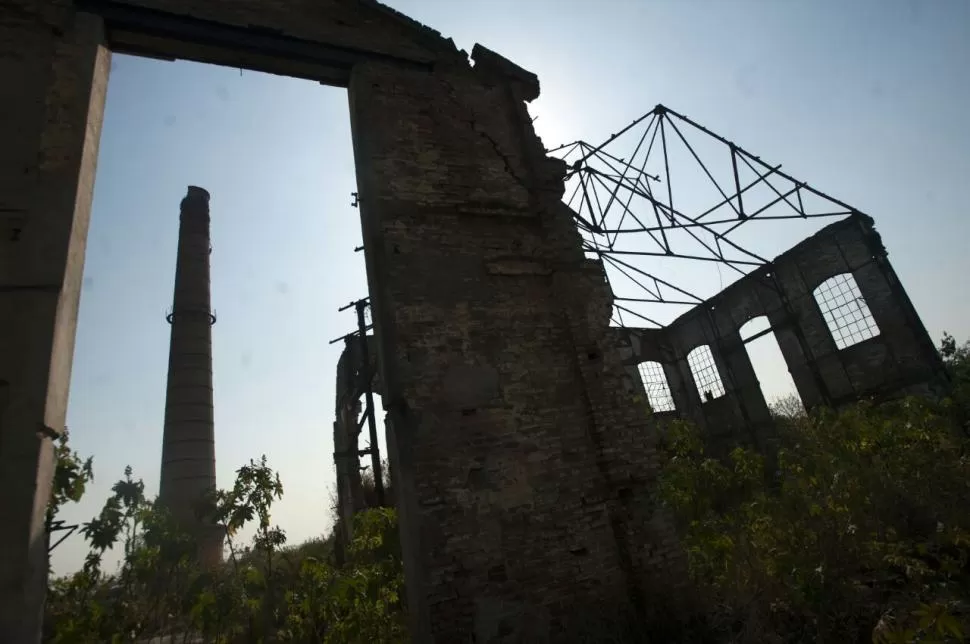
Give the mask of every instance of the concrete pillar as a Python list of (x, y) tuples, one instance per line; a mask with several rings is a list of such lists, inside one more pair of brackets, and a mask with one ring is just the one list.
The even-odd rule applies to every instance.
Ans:
[(761, 385), (751, 362), (747, 346), (740, 336), (739, 331), (735, 330), (721, 337), (720, 343), (723, 353), (721, 357), (732, 382), (729, 394), (735, 397), (743, 408), (748, 422), (756, 424), (771, 421), (770, 411), (764, 396)]
[(792, 305), (789, 309), (775, 309), (768, 312), (768, 317), (779, 347), (800, 397), (806, 409), (810, 410), (816, 407), (828, 405), (829, 393), (821, 376), (814, 358), (811, 354), (804, 332), (800, 326), (804, 319)]
[(690, 418), (692, 414), (692, 409), (700, 403), (696, 395), (696, 390), (685, 359), (679, 358), (663, 364), (664, 373), (669, 386), (676, 411), (682, 418)]
[(40, 642), (47, 569), (44, 522), (54, 466), (52, 439), (64, 429), (86, 240), (111, 54), (103, 46), (103, 27), (100, 19), (84, 14), (75, 14), (68, 3), (15, 0), (0, 5), (0, 78), (11, 91), (0, 105), (0, 224), (0, 490), (0, 519), (0, 642)]
[(210, 277), (209, 194), (201, 188), (190, 186), (186, 197), (182, 199), (173, 308), (167, 318), (171, 325), (171, 334), (159, 498), (182, 526), (200, 536), (199, 555), (202, 562), (214, 565), (221, 561), (222, 539), (218, 527), (207, 525), (197, 518), (200, 501), (216, 487), (212, 371), (211, 326), (216, 321), (210, 306)]

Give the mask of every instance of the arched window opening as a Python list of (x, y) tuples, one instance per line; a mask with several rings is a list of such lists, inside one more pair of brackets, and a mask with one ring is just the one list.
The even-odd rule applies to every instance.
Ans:
[(767, 316), (760, 316), (750, 320), (740, 328), (739, 333), (744, 343), (750, 361), (764, 398), (772, 414), (776, 416), (798, 416), (805, 412), (795, 384)]
[(725, 395), (725, 390), (709, 345), (701, 345), (692, 350), (688, 355), (687, 359), (697, 390), (703, 402), (709, 401)]
[(651, 409), (655, 412), (663, 412), (672, 411), (676, 409), (668, 382), (661, 363), (653, 361), (649, 361), (638, 364), (638, 369)]
[(880, 331), (862, 294), (853, 275), (849, 272), (830, 277), (817, 287), (813, 293), (816, 300), (838, 349), (841, 350), (879, 335)]

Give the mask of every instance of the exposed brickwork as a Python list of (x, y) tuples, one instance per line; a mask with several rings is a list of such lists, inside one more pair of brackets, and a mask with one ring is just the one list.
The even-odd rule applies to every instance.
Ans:
[(650, 504), (650, 486), (656, 465), (645, 411), (622, 393), (620, 360), (605, 339), (611, 298), (601, 266), (584, 260), (570, 213), (561, 206), (563, 164), (545, 159), (521, 100), (535, 90), (517, 74), (507, 84), (498, 74), (499, 64), (425, 74), (375, 64), (355, 69), (350, 88), (363, 222), (369, 275), (386, 389), (385, 401), (393, 426), (388, 439), (401, 516), (409, 595), (419, 640), (460, 641), (474, 631), (481, 641), (495, 641), (504, 631), (535, 641), (605, 607), (622, 609), (661, 588), (651, 575), (661, 569), (666, 580), (680, 564), (669, 527)]

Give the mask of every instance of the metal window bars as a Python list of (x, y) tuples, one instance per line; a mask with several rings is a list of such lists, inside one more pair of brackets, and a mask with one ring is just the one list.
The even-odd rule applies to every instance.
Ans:
[(725, 395), (725, 389), (711, 351), (709, 345), (702, 345), (695, 348), (688, 354), (687, 359), (690, 370), (699, 394), (703, 403)]
[(880, 331), (863, 296), (860, 291), (855, 279), (851, 273), (842, 273), (826, 280), (816, 288), (813, 294), (817, 302), (838, 349), (840, 350), (879, 335)]
[(668, 382), (660, 362), (648, 361), (639, 364), (638, 369), (651, 409), (655, 412), (663, 412), (672, 411), (676, 409)]

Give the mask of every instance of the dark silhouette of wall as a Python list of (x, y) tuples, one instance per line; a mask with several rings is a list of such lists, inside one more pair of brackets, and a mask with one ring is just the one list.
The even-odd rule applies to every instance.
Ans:
[[(714, 445), (728, 446), (739, 441), (766, 446), (772, 426), (769, 411), (739, 332), (745, 322), (762, 315), (767, 316), (804, 405), (809, 408), (821, 405), (836, 406), (868, 397), (881, 398), (909, 393), (929, 393), (946, 378), (938, 353), (896, 275), (870, 218), (857, 213), (826, 227), (775, 259), (772, 263), (740, 279), (704, 303), (687, 312), (663, 329), (614, 329), (616, 341), (627, 369), (627, 388), (639, 384), (635, 366), (648, 359), (662, 363), (679, 415), (691, 419), (707, 429)], [(873, 337), (839, 349), (815, 294), (829, 278), (851, 274), (878, 330)], [(686, 360), (689, 352), (701, 345), (708, 345), (727, 394), (712, 400), (704, 400), (699, 393)], [(849, 309), (858, 311), (863, 304), (856, 302)], [(852, 327), (857, 330), (865, 326), (861, 322)]]

